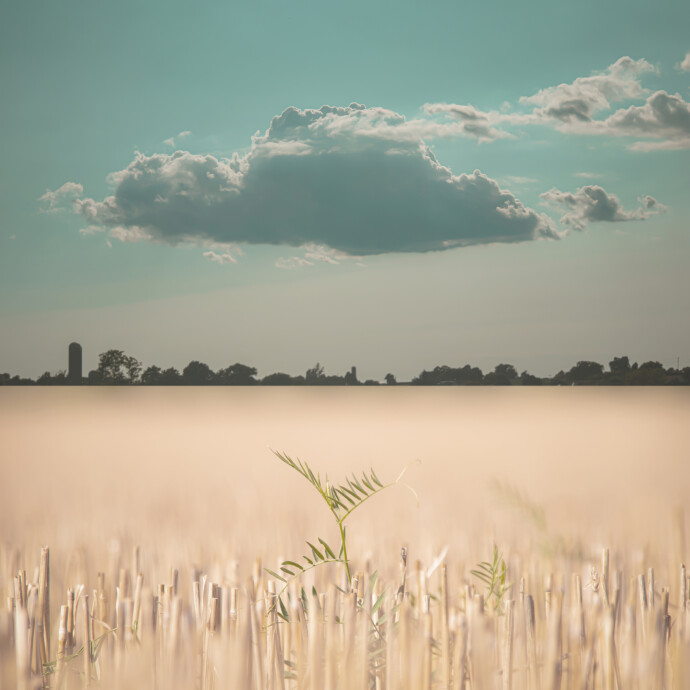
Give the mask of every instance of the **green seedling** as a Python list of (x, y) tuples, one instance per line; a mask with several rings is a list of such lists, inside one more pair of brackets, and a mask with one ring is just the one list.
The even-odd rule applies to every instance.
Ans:
[(485, 598), (487, 604), (491, 603), (494, 611), (498, 611), (505, 595), (512, 586), (512, 583), (506, 583), (507, 569), (505, 562), (496, 545), (494, 545), (492, 562), (486, 561), (480, 562), (475, 569), (471, 570), (471, 574), (486, 585), (487, 591)]
[(345, 522), (353, 512), (374, 496), (386, 489), (400, 483), (408, 464), (393, 483), (384, 484), (378, 477), (373, 469), (368, 472), (362, 472), (359, 477), (353, 475), (342, 483), (332, 484), (326, 475), (322, 481), (320, 473), (315, 473), (307, 463), (298, 459), (294, 460), (286, 454), (273, 451), (276, 456), (285, 464), (306, 479), (324, 501), (338, 527), (340, 542), (337, 552), (320, 536), (315, 542), (306, 541), (309, 548), (308, 555), (303, 555), (301, 559), (283, 561), (280, 567), (280, 573), (265, 569), (268, 574), (284, 583), (284, 590), (290, 580), (316, 567), (329, 563), (339, 563), (344, 565), (348, 584), (352, 578), (347, 547), (347, 532)]

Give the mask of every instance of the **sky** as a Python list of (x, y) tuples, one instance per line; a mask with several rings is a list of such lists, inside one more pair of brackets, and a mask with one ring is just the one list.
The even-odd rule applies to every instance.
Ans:
[(86, 370), (97, 366), (99, 352), (119, 348), (148, 365), (182, 367), (197, 359), (216, 369), (238, 362), (257, 367), (260, 376), (279, 371), (300, 375), (319, 361), (328, 373), (343, 373), (355, 365), (361, 378), (381, 379), (390, 371), (403, 381), (439, 364), (479, 366), (486, 372), (502, 361), (539, 375), (551, 375), (584, 359), (606, 363), (615, 356), (690, 366), (690, 38), (690, 5), (679, 0), (607, 2), (424, 2), (207, 1), (28, 2), (5, 8), (0, 34), (0, 371), (34, 377), (67, 368), (67, 344), (82, 343)]

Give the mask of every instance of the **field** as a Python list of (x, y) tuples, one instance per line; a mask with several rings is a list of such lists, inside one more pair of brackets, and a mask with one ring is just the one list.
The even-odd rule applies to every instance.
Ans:
[[(680, 389), (381, 389), (6, 389), (0, 391), (0, 589), (0, 689), (38, 687), (324, 689), (387, 688), (651, 690), (690, 688), (690, 628), (687, 562), (690, 394)], [(312, 485), (272, 452), (303, 460), (336, 488), (354, 475), (362, 490), (352, 489), (357, 503), (376, 490), (346, 519), (350, 581), (343, 562), (320, 565), (293, 579), (280, 566), (287, 559), (308, 570), (308, 560), (337, 560), (342, 540), (334, 514)], [(360, 478), (372, 468), (386, 489)]]

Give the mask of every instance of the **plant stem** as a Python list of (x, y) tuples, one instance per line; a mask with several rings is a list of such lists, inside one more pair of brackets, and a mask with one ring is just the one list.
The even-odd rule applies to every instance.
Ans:
[(346, 540), (344, 526), (342, 520), (338, 520), (338, 524), (340, 532), (341, 542), (343, 549), (343, 558), (346, 570), (348, 585), (350, 584), (351, 580), (351, 575), (347, 553)]

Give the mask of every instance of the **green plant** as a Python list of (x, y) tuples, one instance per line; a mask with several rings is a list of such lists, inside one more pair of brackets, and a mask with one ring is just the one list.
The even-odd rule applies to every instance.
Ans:
[(345, 522), (352, 513), (369, 499), (384, 490), (399, 483), (409, 465), (405, 467), (394, 482), (385, 484), (380, 481), (373, 469), (362, 473), (358, 479), (354, 474), (338, 485), (331, 484), (327, 476), (322, 481), (320, 473), (314, 473), (307, 463), (298, 459), (294, 460), (285, 454), (273, 451), (275, 455), (284, 463), (302, 476), (311, 484), (327, 505), (339, 529), (340, 545), (337, 557), (335, 552), (323, 538), (318, 538), (318, 548), (314, 543), (307, 541), (310, 550), (309, 555), (302, 556), (306, 566), (294, 560), (283, 561), (280, 567), (282, 575), (266, 568), (269, 574), (287, 584), (289, 580), (315, 567), (328, 563), (342, 563), (345, 568), (348, 584), (352, 579), (347, 548), (347, 535)]
[[(108, 628), (104, 633), (90, 641), (89, 652), (92, 665), (97, 662), (107, 635), (118, 631), (118, 628)], [(56, 659), (44, 663), (42, 672), (44, 676), (54, 674), (57, 670), (58, 661)], [(63, 661), (66, 667), (75, 659), (79, 658), (85, 651), (85, 647), (83, 644), (75, 653), (64, 656)]]
[(480, 562), (475, 569), (471, 570), (471, 574), (483, 582), (487, 588), (487, 593), (485, 599), (487, 603), (491, 602), (493, 606), (494, 611), (497, 611), (507, 591), (512, 587), (512, 583), (506, 584), (507, 569), (501, 553), (499, 554), (497, 546), (494, 544), (492, 562), (486, 561)]

